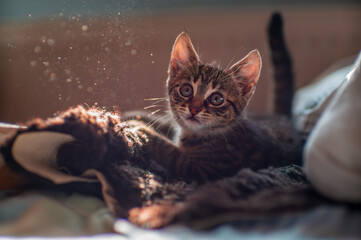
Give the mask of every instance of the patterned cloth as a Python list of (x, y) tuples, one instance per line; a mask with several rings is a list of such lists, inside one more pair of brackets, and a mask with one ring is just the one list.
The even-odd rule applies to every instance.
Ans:
[[(178, 223), (186, 224), (198, 228), (206, 228), (226, 222), (230, 219), (238, 219), (244, 216), (257, 217), (272, 214), (284, 214), (307, 209), (323, 204), (333, 204), (314, 192), (300, 166), (290, 166), (279, 168), (270, 168), (254, 171), (247, 169), (242, 169), (234, 176), (203, 184), (185, 182), (171, 177), (158, 165), (152, 162), (142, 148), (147, 136), (128, 126), (126, 122), (121, 121), (119, 115), (95, 109), (87, 110), (81, 107), (77, 107), (64, 112), (57, 117), (44, 120), (36, 119), (27, 124), (28, 128), (20, 130), (11, 137), (1, 149), (6, 162), (15, 170), (26, 175), (36, 188), (55, 189), (69, 192), (78, 192), (103, 198), (111, 212), (118, 217), (127, 218), (134, 223), (144, 227), (156, 228)], [(75, 140), (57, 147), (57, 157), (47, 153), (53, 148), (49, 143), (59, 136)], [(47, 149), (40, 148), (47, 144)], [(49, 134), (54, 134), (49, 138)]]

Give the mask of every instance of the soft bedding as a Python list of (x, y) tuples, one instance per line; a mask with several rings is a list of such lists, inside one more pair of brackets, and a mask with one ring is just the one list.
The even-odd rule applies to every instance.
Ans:
[[(360, 213), (355, 206), (336, 203), (318, 194), (309, 183), (301, 167), (293, 165), (281, 168), (270, 168), (257, 171), (242, 168), (236, 176), (201, 185), (170, 178), (159, 167), (150, 162), (145, 162), (140, 149), (145, 136), (141, 136), (131, 130), (121, 119), (100, 110), (78, 107), (65, 112), (56, 118), (44, 120), (37, 119), (26, 124), (28, 128), (18, 130), (1, 150), (9, 166), (26, 177), (27, 184), (36, 189), (43, 189), (36, 194), (45, 195), (45, 200), (26, 203), (25, 193), (10, 197), (6, 191), (2, 203), (3, 209), (10, 209), (8, 200), (18, 197), (27, 207), (16, 217), (3, 217), (1, 234), (10, 235), (14, 234), (57, 235), (83, 235), (108, 232), (125, 232), (131, 225), (128, 221), (144, 228), (158, 228), (177, 225), (189, 226), (193, 229), (203, 230), (226, 224), (244, 232), (271, 232), (289, 235), (290, 228), (295, 236), (313, 237), (312, 232), (297, 232), (299, 228), (307, 228), (306, 219), (313, 215), (313, 211), (321, 211), (332, 219), (334, 214), (340, 214), (346, 218), (341, 222), (350, 221), (348, 230), (338, 232), (342, 235), (358, 236), (359, 228), (353, 227), (360, 218)], [(43, 163), (38, 161), (42, 157), (37, 150), (34, 160), (32, 150), (37, 148), (18, 148), (22, 144), (36, 143), (48, 133), (69, 134), (84, 145), (60, 145), (64, 155), (45, 159)], [(104, 199), (105, 205), (99, 204), (97, 208), (79, 210), (76, 204), (71, 204), (72, 200), (79, 203), (83, 209), (84, 200), (73, 200), (80, 197), (94, 202)], [(112, 216), (129, 220), (117, 222), (111, 229)], [(149, 234), (133, 226), (134, 230), (127, 234)], [(31, 219), (46, 219), (46, 224), (39, 225)], [(103, 151), (88, 151), (90, 145), (96, 146)], [(330, 233), (324, 230), (314, 236), (326, 236)], [(34, 226), (45, 226), (50, 225), (43, 231)], [(58, 172), (50, 175), (45, 172), (50, 170)], [(27, 228), (18, 223), (32, 224)], [(24, 166), (24, 161), (34, 161), (35, 165), (28, 162)], [(338, 221), (334, 229), (341, 228)], [(117, 144), (117, 151), (112, 144)], [(17, 160), (11, 156), (18, 156)], [(24, 160), (21, 156), (28, 156)], [(40, 141), (43, 147), (45, 142)], [(78, 161), (70, 158), (75, 157)]]
[(197, 231), (185, 226), (174, 225), (158, 230), (145, 229), (132, 224), (124, 219), (114, 219), (100, 199), (77, 194), (67, 195), (62, 193), (58, 194), (54, 193), (30, 191), (22, 194), (7, 196), (2, 192), (0, 204), (0, 234), (1, 238), (28, 236), (39, 236), (48, 238), (62, 235), (62, 239), (71, 239), (83, 237), (94, 239), (155, 239), (166, 240), (173, 239), (177, 240), (196, 239), (218, 240), (225, 239), (301, 239), (358, 239), (361, 233), (359, 226), (361, 219), (361, 214), (353, 209), (342, 206), (321, 206), (298, 213), (266, 216), (250, 217), (246, 215), (241, 218), (225, 223), (206, 231)]
[[(296, 239), (341, 238), (360, 239), (361, 235), (359, 225), (361, 218), (361, 212), (359, 203), (351, 204), (334, 201), (320, 195), (309, 182), (302, 167), (293, 165), (281, 168), (270, 168), (257, 171), (242, 168), (236, 176), (201, 185), (170, 178), (157, 164), (146, 160), (141, 149), (147, 138), (127, 125), (116, 113), (108, 113), (101, 110), (78, 107), (69, 110), (56, 117), (44, 120), (36, 119), (27, 123), (26, 127), (7, 133), (1, 152), (7, 166), (1, 168), (2, 173), (7, 169), (9, 182), (16, 177), (18, 182), (16, 191), (7, 189), (1, 192), (0, 211), (0, 235), (88, 235), (108, 233), (113, 234), (101, 236), (137, 239), (153, 237), (160, 239), (187, 239), (191, 238), (218, 239), (260, 238), (266, 239), (292, 238)], [(164, 228), (161, 230), (147, 230), (143, 228)], [(211, 229), (206, 232), (197, 232), (193, 230)], [(44, 151), (40, 151), (40, 146), (47, 146)], [(48, 139), (59, 139), (52, 142)]]
[[(148, 137), (120, 119), (117, 114), (113, 114), (96, 109), (85, 109), (81, 106), (69, 110), (54, 118), (44, 120), (36, 119), (28, 123), (26, 129), (22, 129), (13, 135), (2, 148), (2, 153), (8, 165), (13, 169), (27, 177), (27, 181), (35, 188), (40, 187), (88, 194), (103, 198), (111, 212), (117, 217), (123, 217), (143, 227), (156, 228), (175, 223), (189, 224), (191, 222), (207, 219), (233, 212), (255, 215), (279, 212), (292, 212), (315, 206), (320, 203), (327, 201), (313, 191), (301, 167), (293, 165), (280, 168), (271, 168), (254, 171), (247, 169), (241, 169), (235, 176), (204, 184), (193, 182), (187, 182), (174, 178), (158, 165), (150, 160), (142, 148)], [(218, 223), (209, 222), (210, 226)]]

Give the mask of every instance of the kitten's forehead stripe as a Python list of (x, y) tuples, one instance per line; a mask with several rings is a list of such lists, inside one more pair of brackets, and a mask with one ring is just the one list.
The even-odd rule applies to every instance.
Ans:
[(204, 82), (205, 78), (204, 74), (202, 73), (204, 72), (200, 72), (199, 74), (201, 78), (201, 81)]
[(199, 91), (199, 86), (201, 82), (196, 81), (196, 82), (192, 84), (193, 90), (193, 96), (197, 95)]
[(212, 81), (212, 89), (215, 89), (218, 84), (216, 81)]
[[(206, 91), (204, 96), (206, 100), (212, 93), (213, 93), (217, 91), (219, 88), (218, 84), (217, 86), (214, 87), (216, 88), (212, 88), (213, 84), (214, 83), (209, 83), (207, 91)], [(209, 87), (210, 86), (212, 87)]]
[(202, 82), (198, 88), (199, 93), (203, 95), (204, 95), (204, 94), (208, 89), (208, 87), (206, 83), (204, 82)]
[[(194, 76), (193, 82), (196, 83), (198, 82), (198, 80), (202, 79), (201, 78), (198, 74), (197, 76)], [(202, 81), (203, 80), (201, 80), (201, 81)]]

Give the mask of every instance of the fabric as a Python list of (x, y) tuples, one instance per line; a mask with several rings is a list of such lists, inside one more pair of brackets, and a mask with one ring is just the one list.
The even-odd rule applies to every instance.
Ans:
[(31, 191), (17, 195), (0, 194), (0, 231), (1, 239), (15, 239), (26, 236), (27, 239), (37, 239), (41, 236), (51, 239), (74, 239), (117, 239), (121, 240), (130, 239), (152, 239), (167, 240), (172, 239), (177, 240), (200, 239), (214, 240), (251, 239), (358, 239), (361, 234), (359, 226), (361, 219), (361, 213), (341, 206), (322, 206), (291, 214), (264, 216), (250, 218), (246, 216), (230, 223), (220, 225), (209, 231), (196, 231), (188, 227), (177, 225), (167, 227), (161, 230), (150, 230), (136, 226), (124, 219), (118, 219), (114, 225), (114, 220), (100, 200), (92, 197), (75, 194), (68, 195), (50, 192)]
[(334, 96), (335, 93), (340, 86), (346, 79), (346, 74), (352, 69), (352, 65), (348, 65), (348, 66), (338, 69), (320, 78), (314, 83), (298, 90), (295, 95), (293, 102), (293, 113), (294, 123), (297, 131), (302, 135), (306, 140), (313, 129), (318, 120)]
[(298, 239), (302, 240), (307, 239), (360, 239), (361, 231), (359, 224), (361, 221), (361, 213), (341, 206), (320, 206), (304, 211), (295, 213), (267, 215), (255, 217), (251, 217), (247, 215), (232, 221), (231, 223), (221, 225), (209, 231), (197, 231), (177, 225), (168, 227), (160, 231), (151, 231), (137, 227), (122, 219), (118, 220), (115, 224), (115, 230), (132, 239), (153, 239), (166, 240), (170, 239), (179, 240), (199, 239), (210, 240), (224, 240), (255, 239), (259, 240), (270, 239)]
[(47, 191), (29, 191), (25, 192), (3, 191), (0, 194), (0, 236), (24, 236), (28, 235), (37, 236), (79, 236), (113, 232), (114, 218), (105, 205), (100, 199), (93, 197), (76, 194), (69, 194)]
[[(6, 162), (13, 170), (23, 173), (35, 187), (63, 190), (102, 197), (105, 201), (109, 210), (117, 217), (127, 218), (132, 222), (144, 227), (157, 228), (177, 223), (186, 224), (196, 228), (208, 228), (235, 219), (242, 218), (245, 214), (256, 217), (261, 215), (290, 213), (311, 208), (320, 204), (332, 204), (315, 192), (309, 184), (300, 166), (289, 166), (281, 168), (270, 168), (257, 171), (242, 169), (234, 176), (205, 184), (189, 183), (171, 177), (158, 165), (152, 162), (142, 150), (147, 138), (143, 133), (138, 132), (121, 120), (118, 114), (105, 112), (97, 109), (86, 109), (78, 107), (64, 112), (57, 117), (44, 120), (36, 119), (27, 123), (28, 128), (19, 130), (1, 149)], [(48, 174), (50, 171), (57, 174)], [(39, 146), (44, 147), (43, 152)]]
[(352, 70), (348, 75), (346, 80), (338, 89), (334, 97), (327, 107), (316, 125), (307, 142), (304, 154), (305, 168), (309, 177), (318, 190), (327, 196), (340, 200), (355, 202), (361, 202), (361, 93), (361, 75), (360, 71), (361, 65), (361, 53)]
[[(16, 235), (87, 235), (106, 231), (114, 233), (99, 236), (103, 238), (134, 239), (156, 238), (161, 239), (187, 239), (191, 238), (208, 239), (237, 239), (241, 238), (268, 239), (290, 238), (309, 239), (340, 237), (360, 238), (361, 234), (358, 227), (361, 213), (359, 209), (351, 209), (349, 205), (332, 202), (318, 194), (309, 183), (301, 167), (297, 166), (264, 169), (257, 171), (242, 169), (234, 176), (205, 184), (189, 183), (169, 177), (164, 170), (144, 157), (141, 147), (146, 137), (133, 130), (116, 115), (93, 109), (78, 107), (69, 110), (54, 118), (44, 120), (36, 119), (27, 123), (27, 127), (12, 135), (0, 149), (8, 167), (25, 177), (30, 184), (27, 188), (38, 189), (41, 195), (27, 195), (26, 191), (17, 197), (7, 195), (0, 199), (0, 214), (3, 220), (0, 225), (1, 234)], [(36, 161), (38, 165), (41, 158), (46, 167), (58, 172), (54, 175), (43, 174), (28, 163), (26, 170), (23, 166), (24, 161)], [(76, 141), (65, 143), (61, 141), (46, 141), (51, 133), (54, 138), (63, 138), (63, 134), (72, 136)], [(111, 229), (107, 228), (114, 218), (108, 218), (110, 213), (119, 219)], [(31, 147), (21, 148), (26, 144), (33, 145), (38, 150), (35, 156)], [(97, 206), (83, 210), (86, 201)], [(156, 231), (145, 230), (144, 228), (161, 228), (165, 229)], [(39, 143), (50, 151), (39, 151)], [(215, 228), (208, 232), (197, 232), (191, 229), (201, 230)], [(98, 203), (103, 198), (108, 210), (104, 209), (104, 205)], [(71, 205), (64, 204), (72, 199), (77, 199)], [(36, 222), (35, 218), (42, 218), (41, 222)], [(50, 189), (52, 194), (44, 196)], [(15, 156), (22, 158), (20, 162)], [(45, 234), (40, 231), (45, 228)], [(15, 200), (16, 204), (9, 204)], [(117, 236), (114, 231), (122, 235)]]

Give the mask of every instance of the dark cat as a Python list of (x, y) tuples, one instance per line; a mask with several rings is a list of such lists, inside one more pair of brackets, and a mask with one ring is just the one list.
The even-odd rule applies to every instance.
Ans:
[[(269, 116), (271, 117), (247, 116), (245, 109), (255, 91), (260, 74), (262, 62), (258, 51), (254, 50), (241, 60), (229, 68), (224, 69), (201, 63), (197, 54), (187, 33), (183, 32), (177, 37), (172, 50), (168, 72), (166, 100), (170, 110), (170, 120), (172, 124), (172, 140), (168, 136), (167, 131), (162, 130), (156, 131), (165, 122), (159, 123), (155, 120), (153, 127), (147, 126), (136, 120), (128, 122), (139, 130), (147, 133), (149, 140), (145, 147), (151, 158), (164, 167), (174, 176), (190, 180), (204, 181), (217, 179), (221, 177), (233, 175), (242, 168), (260, 169), (270, 166), (282, 166), (300, 162), (301, 148), (299, 143), (293, 134), (291, 122), (287, 117)], [(283, 50), (287, 55), (287, 50), (280, 44), (274, 44), (282, 37), (282, 31), (276, 28), (282, 28), (282, 24), (276, 16), (271, 23), (270, 33), (278, 32), (271, 37), (271, 47), (273, 51)], [(293, 86), (282, 79), (282, 81), (276, 81), (276, 88), (287, 92), (285, 99), (276, 97), (276, 104), (282, 104), (289, 105), (292, 98), (292, 89), (284, 89), (282, 85)], [(277, 112), (289, 114), (288, 110), (285, 111), (276, 106)], [(162, 128), (167, 129), (171, 126)]]

